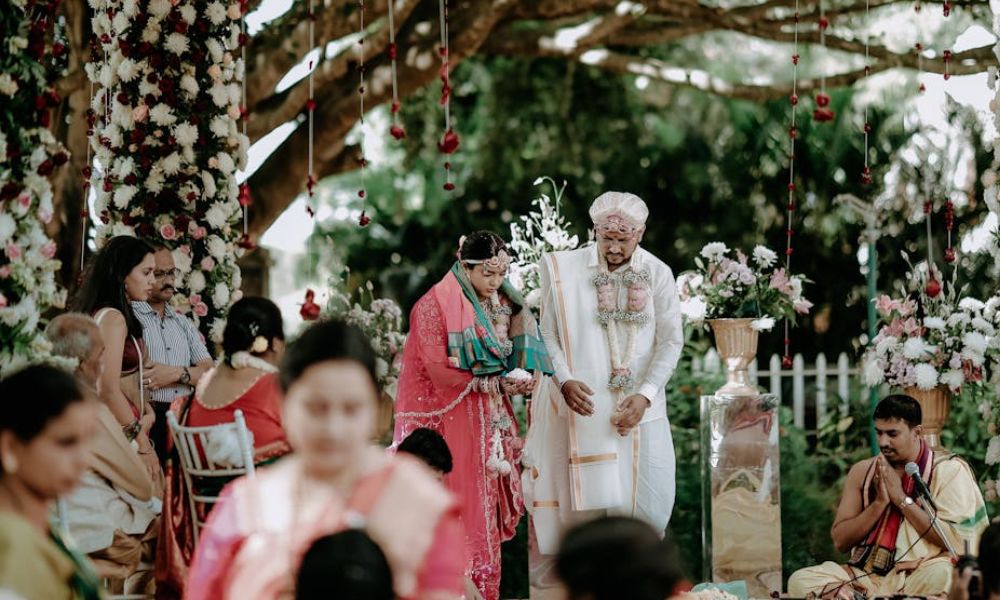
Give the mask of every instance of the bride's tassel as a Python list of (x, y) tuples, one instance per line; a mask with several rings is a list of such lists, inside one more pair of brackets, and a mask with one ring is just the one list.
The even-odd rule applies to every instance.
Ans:
[(487, 461), (487, 467), (491, 473), (498, 473), (502, 475), (509, 475), (512, 471), (512, 467), (509, 461), (506, 460), (504, 455), (500, 429), (495, 429), (492, 437), (490, 457)]

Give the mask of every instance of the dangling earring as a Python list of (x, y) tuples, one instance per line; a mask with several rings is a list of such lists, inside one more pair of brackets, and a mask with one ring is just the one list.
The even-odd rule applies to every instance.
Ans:
[(18, 462), (16, 458), (12, 456), (8, 456), (4, 455), (0, 460), (0, 464), (2, 464), (3, 472), (7, 474), (13, 474), (17, 472), (18, 468)]

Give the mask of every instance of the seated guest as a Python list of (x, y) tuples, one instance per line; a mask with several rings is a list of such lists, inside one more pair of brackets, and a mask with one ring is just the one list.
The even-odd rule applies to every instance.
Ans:
[(89, 442), (97, 426), (96, 405), (86, 400), (82, 388), (71, 374), (48, 364), (28, 367), (0, 381), (0, 491), (0, 589), (27, 599), (53, 599), (96, 600), (101, 597), (99, 581), (89, 561), (70, 547), (64, 540), (59, 527), (50, 526), (49, 518), (58, 497), (68, 493), (75, 487), (90, 464)]
[(437, 478), (442, 481), (445, 475), (451, 473), (453, 466), (453, 458), (446, 441), (438, 432), (428, 428), (418, 428), (411, 432), (397, 447), (397, 453), (405, 453), (411, 455), (420, 460), (432, 470)]
[(569, 530), (563, 539), (556, 561), (556, 573), (565, 590), (567, 600), (664, 600), (672, 596), (678, 584), (682, 582), (681, 568), (674, 548), (669, 539), (661, 539), (658, 533), (647, 523), (633, 518), (612, 516), (599, 518), (576, 526)]
[(392, 584), (392, 574), (385, 555), (374, 541), (361, 530), (349, 529), (344, 531), (317, 539), (305, 553), (298, 571), (296, 586), (296, 600), (395, 600)]
[(189, 319), (170, 306), (170, 301), (174, 294), (177, 271), (171, 250), (159, 245), (154, 253), (155, 281), (147, 301), (132, 301), (131, 305), (135, 315), (142, 326), (144, 340), (150, 360), (143, 374), (147, 389), (151, 390), (150, 401), (157, 418), (149, 435), (161, 464), (166, 458), (167, 439), (169, 435), (166, 414), (174, 400), (191, 394), (203, 374), (212, 367), (211, 357), (199, 332)]
[(132, 308), (131, 301), (146, 301), (153, 286), (155, 265), (152, 245), (130, 236), (116, 236), (108, 241), (90, 260), (81, 285), (73, 300), (73, 310), (94, 316), (106, 345), (104, 367), (97, 388), (101, 402), (105, 403), (122, 426), (128, 438), (137, 443), (140, 456), (155, 481), (162, 472), (148, 434), (141, 431), (141, 419), (150, 408), (146, 406), (148, 391), (144, 388), (143, 367), (148, 355), (143, 338), (143, 329)]
[(987, 525), (985, 504), (969, 465), (951, 453), (934, 453), (922, 438), (922, 411), (917, 401), (907, 395), (890, 395), (877, 404), (873, 418), (881, 455), (858, 462), (849, 471), (831, 533), (837, 550), (852, 553), (846, 566), (830, 562), (796, 571), (788, 580), (788, 593), (800, 598), (811, 592), (822, 597), (849, 596), (855, 590), (869, 597), (903, 594), (925, 596), (946, 594), (950, 588), (953, 569), (945, 543), (932, 526), (931, 516), (915, 499), (918, 493), (915, 482), (904, 470), (911, 461), (918, 466), (923, 480), (928, 484), (937, 512), (937, 521), (955, 549), (961, 553), (966, 545), (976, 548), (980, 535)]
[[(96, 385), (101, 373), (105, 349), (100, 331), (91, 317), (78, 313), (67, 313), (52, 319), (45, 334), (52, 343), (53, 354), (78, 360), (75, 374), (84, 394), (94, 399), (98, 418), (98, 426), (90, 447), (90, 467), (84, 474), (78, 487), (64, 498), (66, 525), (80, 551), (87, 553), (95, 564), (101, 577), (111, 580), (111, 588), (117, 590), (139, 565), (144, 544), (156, 536), (159, 501), (153, 501), (154, 483), (145, 467), (107, 406), (96, 401)], [(151, 412), (144, 420), (142, 429), (147, 431), (152, 422)]]
[[(279, 309), (269, 299), (247, 296), (231, 306), (224, 331), (222, 345), (223, 355), (219, 365), (203, 376), (193, 399), (182, 398), (172, 407), (181, 424), (194, 427), (211, 426), (234, 422), (236, 410), (242, 410), (254, 447), (254, 463), (260, 465), (273, 461), (290, 451), (282, 423), (281, 391), (276, 366), (284, 350), (283, 326)], [(156, 552), (156, 575), (159, 599), (179, 597), (187, 577), (187, 570), (195, 549), (190, 505), (178, 461), (171, 460), (167, 462), (163, 515), (164, 526)], [(218, 432), (202, 450), (209, 459), (220, 465), (243, 466), (239, 443), (230, 430)], [(225, 481), (195, 481), (199, 493), (214, 496), (220, 492)], [(202, 520), (208, 515), (202, 514), (198, 518)]]
[[(278, 381), (277, 366), (284, 350), (284, 334), (280, 309), (268, 299), (259, 297), (247, 297), (236, 302), (230, 309), (223, 335), (222, 346), (223, 355), (219, 366), (207, 373), (199, 385), (189, 409), (180, 421), (187, 426), (201, 427), (233, 422), (236, 409), (242, 411), (253, 440), (255, 450), (254, 462), (258, 464), (285, 454), (289, 449), (282, 423), (281, 404), (282, 393)], [(219, 444), (220, 453), (225, 454), (233, 445)], [(212, 454), (211, 448), (205, 448), (206, 453)]]
[(289, 347), (281, 366), (284, 422), (294, 453), (271, 466), (257, 471), (255, 478), (240, 478), (227, 487), (202, 532), (186, 588), (186, 600), (273, 599), (294, 596), (295, 570), (310, 545), (319, 537), (361, 526), (383, 551), (389, 563), (395, 596), (402, 599), (451, 600), (461, 597), (464, 564), (463, 533), (456, 504), (446, 489), (418, 462), (406, 456), (391, 456), (371, 442), (376, 427), (379, 401), (374, 352), (360, 329), (338, 322), (320, 322), (311, 326)]
[[(412, 431), (398, 446), (396, 452), (411, 455), (420, 460), (429, 467), (439, 481), (443, 482), (445, 475), (451, 473), (453, 466), (453, 458), (446, 441), (437, 431), (427, 428), (419, 428)], [(470, 577), (466, 576), (465, 581), (465, 600), (482, 600), (482, 596)]]

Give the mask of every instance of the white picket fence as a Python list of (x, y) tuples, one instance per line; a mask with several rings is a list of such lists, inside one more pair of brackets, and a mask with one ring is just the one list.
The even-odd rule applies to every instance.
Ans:
[[(791, 403), (795, 425), (804, 428), (806, 424), (807, 406), (815, 406), (815, 424), (822, 423), (830, 408), (828, 399), (832, 393), (840, 399), (842, 411), (846, 413), (852, 392), (856, 395), (867, 393), (857, 385), (852, 385), (852, 378), (858, 377), (859, 370), (852, 366), (847, 353), (841, 353), (832, 365), (823, 353), (817, 356), (813, 365), (807, 368), (804, 357), (800, 354), (794, 355), (792, 369), (783, 369), (781, 357), (775, 354), (770, 357), (766, 370), (760, 370), (759, 361), (751, 364), (749, 370), (751, 381), (777, 395), (783, 405), (787, 405), (783, 392), (783, 380), (790, 378), (792, 392)], [(693, 372), (719, 373), (724, 369), (719, 356), (712, 348), (702, 357), (695, 357), (692, 366)], [(810, 395), (814, 401), (807, 403)]]

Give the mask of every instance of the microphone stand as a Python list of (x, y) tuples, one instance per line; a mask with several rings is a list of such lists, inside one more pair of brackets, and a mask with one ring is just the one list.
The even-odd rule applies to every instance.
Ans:
[(952, 559), (956, 561), (959, 557), (952, 544), (950, 539), (943, 530), (937, 518), (936, 512), (928, 501), (922, 495), (918, 495), (917, 501), (921, 507), (931, 517), (931, 525), (939, 537), (943, 542)]

